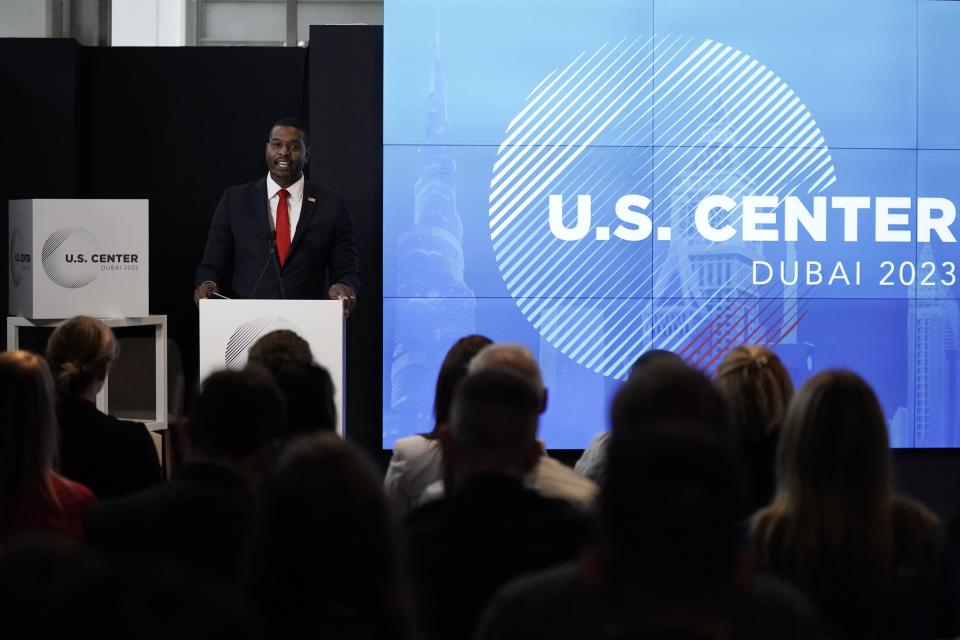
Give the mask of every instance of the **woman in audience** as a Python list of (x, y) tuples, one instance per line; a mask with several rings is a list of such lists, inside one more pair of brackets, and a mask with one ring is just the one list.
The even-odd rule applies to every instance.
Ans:
[(116, 343), (111, 329), (98, 319), (78, 315), (55, 329), (48, 344), (47, 356), (57, 387), (57, 414), (60, 430), (60, 469), (63, 474), (90, 487), (99, 498), (113, 498), (136, 492), (162, 481), (159, 458), (151, 437), (142, 424), (120, 420), (99, 411), (95, 404), (97, 394), (103, 386), (117, 353)]
[(775, 485), (774, 467), (780, 431), (789, 402), (793, 394), (793, 385), (786, 369), (776, 354), (766, 347), (743, 345), (734, 348), (724, 357), (717, 370), (715, 383), (724, 396), (730, 409), (735, 449), (743, 471), (747, 513), (751, 513), (768, 504), (773, 496)]
[(890, 459), (886, 421), (879, 402), (868, 384), (853, 372), (828, 370), (813, 377), (800, 389), (790, 405), (783, 426), (777, 461), (777, 493), (773, 502), (754, 517), (750, 538), (762, 568), (795, 584), (812, 599), (838, 638), (905, 637), (934, 637), (940, 575), (942, 536), (937, 518), (920, 505), (893, 493), (889, 471)]
[(397, 528), (373, 464), (349, 444), (330, 433), (305, 436), (293, 441), (279, 458), (276, 469), (263, 483), (254, 523), (247, 573), (247, 592), (276, 638), (314, 637), (350, 640), (386, 638), (404, 640), (410, 633), (409, 607), (401, 579)]
[(450, 406), (455, 388), (462, 378), (466, 376), (470, 360), (484, 347), (492, 343), (491, 339), (478, 335), (470, 335), (460, 339), (450, 348), (441, 366), (437, 381), (433, 408), (435, 420), (433, 428), (429, 433), (401, 438), (395, 442), (392, 456), (384, 481), (386, 492), (397, 501), (404, 510), (418, 506), (427, 487), (443, 477), (439, 439), (441, 428), (448, 422)]
[(0, 353), (0, 544), (18, 533), (30, 531), (53, 531), (79, 536), (82, 532), (82, 516), (95, 501), (94, 495), (87, 487), (69, 480), (54, 472), (53, 467), (57, 444), (56, 419), (54, 408), (53, 384), (47, 364), (38, 356), (22, 351)]

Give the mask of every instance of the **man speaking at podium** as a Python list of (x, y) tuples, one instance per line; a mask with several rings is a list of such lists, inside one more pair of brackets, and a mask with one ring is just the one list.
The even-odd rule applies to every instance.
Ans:
[(305, 180), (302, 170), (309, 157), (307, 135), (301, 122), (285, 117), (272, 126), (266, 145), (267, 176), (251, 183), (228, 188), (222, 196), (213, 216), (203, 257), (196, 271), (194, 301), (216, 294), (239, 298), (284, 299), (342, 299), (346, 315), (353, 310), (359, 288), (359, 261), (350, 214), (339, 196)]

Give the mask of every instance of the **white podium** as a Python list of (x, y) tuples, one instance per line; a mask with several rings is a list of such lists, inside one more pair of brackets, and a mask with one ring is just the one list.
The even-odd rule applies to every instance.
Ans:
[(315, 360), (329, 371), (334, 385), (334, 400), (338, 415), (337, 432), (343, 436), (344, 414), (344, 323), (342, 302), (330, 300), (241, 300), (203, 299), (199, 303), (200, 330), (199, 374), (201, 381), (215, 371), (227, 368), (241, 368), (246, 365), (249, 347), (265, 334), (281, 329), (293, 330), (309, 344)]

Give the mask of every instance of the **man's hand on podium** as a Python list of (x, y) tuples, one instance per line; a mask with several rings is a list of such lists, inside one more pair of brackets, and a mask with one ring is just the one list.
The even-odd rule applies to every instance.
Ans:
[(348, 317), (356, 305), (356, 296), (354, 291), (347, 285), (340, 283), (335, 283), (330, 288), (328, 294), (331, 300), (343, 300), (344, 317)]
[(200, 284), (195, 290), (193, 297), (195, 304), (198, 305), (200, 299), (204, 299), (217, 292), (218, 290), (217, 284), (211, 281), (207, 281)]

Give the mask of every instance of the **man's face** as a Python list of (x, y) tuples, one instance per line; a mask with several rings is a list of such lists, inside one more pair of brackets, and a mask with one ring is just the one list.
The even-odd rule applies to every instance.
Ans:
[(284, 126), (278, 126), (273, 128), (266, 145), (266, 163), (269, 171), (274, 181), (281, 186), (286, 187), (298, 180), (309, 155), (302, 132), (294, 127)]

